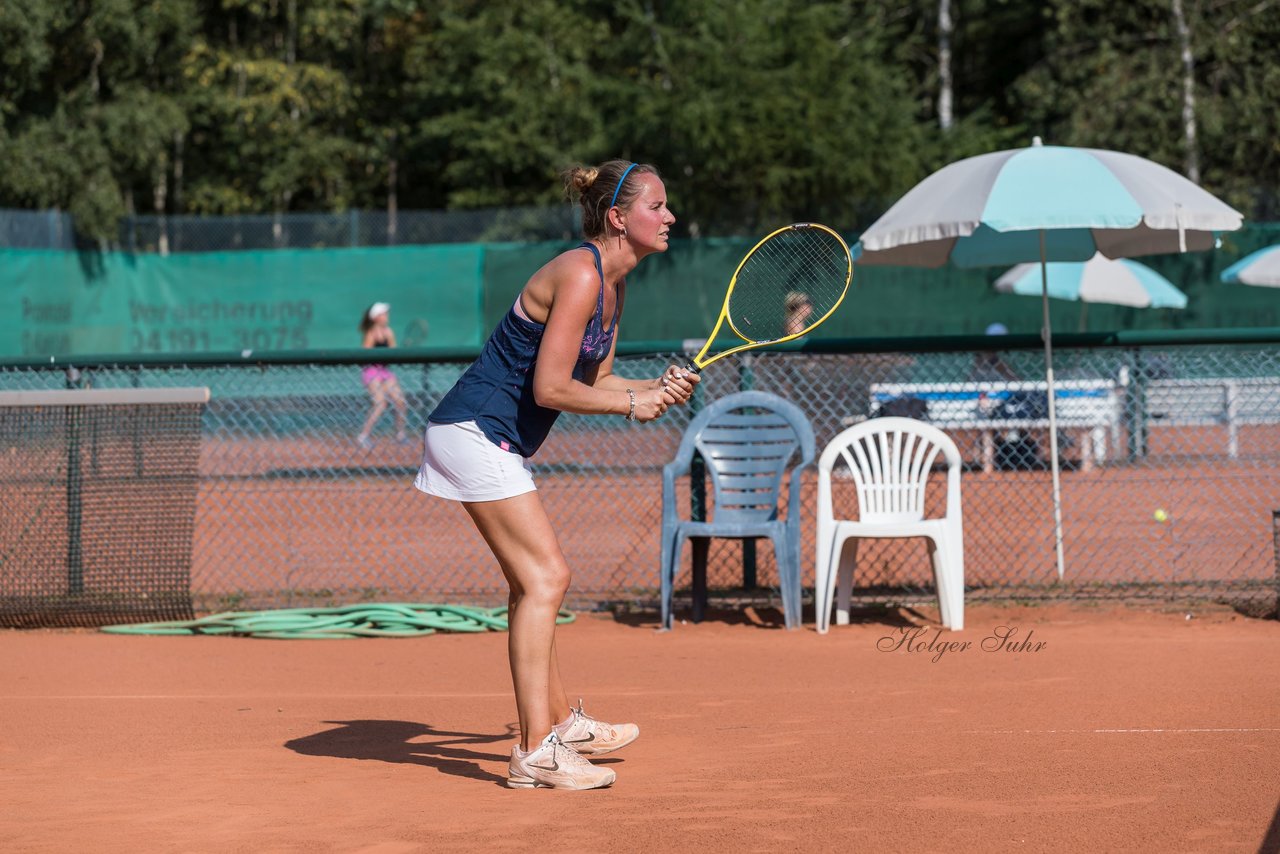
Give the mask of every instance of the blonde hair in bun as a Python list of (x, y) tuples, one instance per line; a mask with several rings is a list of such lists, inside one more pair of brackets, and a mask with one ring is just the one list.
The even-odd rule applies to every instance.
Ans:
[[(597, 167), (577, 165), (568, 168), (562, 173), (566, 195), (572, 200), (576, 197), (582, 211), (582, 228), (584, 236), (589, 239), (604, 236), (607, 228), (607, 216), (610, 201), (616, 192), (615, 206), (626, 209), (633, 203), (639, 191), (640, 186), (637, 176), (642, 173), (658, 175), (656, 168), (648, 164), (637, 164), (632, 168), (632, 162), (627, 160), (609, 160)], [(625, 180), (621, 187), (617, 185), (625, 173)]]

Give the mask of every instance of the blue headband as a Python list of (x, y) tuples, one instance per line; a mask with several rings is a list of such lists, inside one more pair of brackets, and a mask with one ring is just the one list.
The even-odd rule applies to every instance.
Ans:
[(637, 165), (634, 161), (623, 173), (616, 186), (609, 206), (610, 210), (614, 206), (620, 190), (624, 183), (627, 176)]

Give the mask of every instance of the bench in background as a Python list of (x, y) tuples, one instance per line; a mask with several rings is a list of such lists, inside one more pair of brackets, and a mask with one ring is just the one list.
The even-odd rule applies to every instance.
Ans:
[(1280, 378), (1274, 377), (1248, 378), (1163, 379), (1148, 381), (1145, 385), (1145, 410), (1148, 427), (1224, 425), (1228, 428), (1227, 451), (1229, 457), (1236, 458), (1239, 452), (1238, 435), (1240, 425), (1263, 425), (1280, 423)]
[[(995, 469), (995, 434), (1009, 430), (1049, 429), (1048, 416), (1024, 418), (1005, 416), (1005, 404), (1016, 395), (1047, 394), (1047, 383), (1043, 381), (1017, 381), (1003, 382), (983, 381), (958, 383), (877, 383), (870, 386), (870, 412), (874, 414), (891, 401), (905, 399), (923, 400), (925, 420), (943, 430), (975, 430), (981, 433), (981, 462), (984, 472)], [(1124, 411), (1124, 386), (1112, 380), (1070, 380), (1055, 381), (1055, 403), (1057, 423), (1060, 430), (1078, 432), (1081, 437), (1081, 469), (1086, 470), (1106, 459), (1108, 443), (1119, 445)]]

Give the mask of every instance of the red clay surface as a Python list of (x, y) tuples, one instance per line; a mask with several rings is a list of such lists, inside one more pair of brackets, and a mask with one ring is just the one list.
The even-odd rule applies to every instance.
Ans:
[[(511, 791), (502, 786), (514, 718), (502, 634), (425, 637), (411, 640), (279, 641), (215, 638), (109, 636), (89, 631), (0, 631), (0, 840), (5, 851), (358, 852), (369, 854), (478, 850), (591, 850), (1100, 851), (1274, 851), (1280, 844), (1280, 624), (1213, 610), (1158, 612), (1082, 606), (1023, 607), (970, 606), (966, 631), (939, 638), (973, 645), (943, 653), (889, 648), (915, 627), (925, 627), (915, 645), (936, 639), (932, 608), (885, 612), (819, 637), (811, 628), (784, 633), (774, 612), (719, 611), (711, 621), (660, 634), (648, 620), (586, 615), (561, 630), (559, 645), (568, 681), (599, 717), (640, 722), (642, 739), (610, 758), (618, 784), (598, 792)], [(983, 652), (980, 644), (1001, 626), (1013, 627), (1026, 648)]]

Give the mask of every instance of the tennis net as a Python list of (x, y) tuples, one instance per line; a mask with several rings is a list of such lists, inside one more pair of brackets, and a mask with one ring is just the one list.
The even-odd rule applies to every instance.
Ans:
[(5, 511), (0, 516), (0, 626), (87, 626), (141, 619), (183, 619), (192, 616), (190, 589), (191, 550), (197, 493), (202, 414), (209, 397), (208, 388), (167, 388), (159, 389), (82, 389), (0, 392), (0, 483)]

